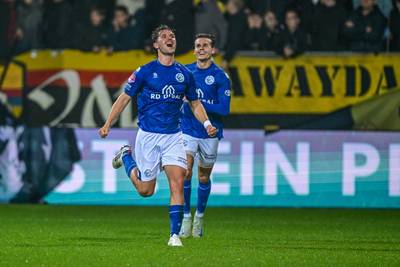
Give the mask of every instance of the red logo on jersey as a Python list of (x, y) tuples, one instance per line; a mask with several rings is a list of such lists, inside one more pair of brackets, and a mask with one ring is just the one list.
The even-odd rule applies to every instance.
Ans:
[(136, 77), (134, 72), (133, 74), (132, 72), (132, 75), (128, 78), (128, 82), (131, 83), (135, 82)]

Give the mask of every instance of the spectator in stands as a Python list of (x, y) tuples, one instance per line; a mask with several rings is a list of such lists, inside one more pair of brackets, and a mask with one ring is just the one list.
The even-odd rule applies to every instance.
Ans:
[(89, 15), (94, 6), (95, 7), (103, 12), (105, 17), (103, 23), (105, 25), (110, 25), (114, 14), (113, 13), (116, 5), (114, 0), (110, 1), (111, 0), (72, 0), (72, 20), (75, 25), (80, 24), (88, 24), (88, 13)]
[[(393, 5), (391, 0), (376, 0), (376, 4), (382, 12), (385, 17), (388, 17), (392, 8), (393, 8)], [(360, 6), (362, 1), (363, 0), (353, 0), (353, 6), (356, 7)]]
[(279, 34), (281, 30), (279, 22), (276, 15), (273, 11), (269, 10), (267, 10), (264, 15), (264, 23), (261, 34), (261, 49), (267, 51), (274, 51), (276, 50), (275, 45), (277, 41), (277, 37)]
[(41, 47), (41, 42), (40, 38), (42, 34), (41, 33), (41, 27), (43, 12), (42, 0), (23, 0), (17, 7), (17, 36), (16, 53), (21, 53), (27, 51), (31, 49), (36, 49)]
[(350, 50), (364, 52), (377, 52), (382, 50), (383, 40), (383, 36), (386, 25), (386, 19), (376, 4), (376, 0), (362, 0), (360, 6), (354, 11), (346, 22), (345, 21), (344, 33), (349, 43)]
[(263, 32), (262, 34), (263, 28), (263, 20), (260, 15), (256, 14), (257, 13), (253, 13), (248, 15), (247, 20), (248, 25), (248, 29), (246, 33), (246, 45), (245, 49), (248, 50), (252, 50), (256, 51), (262, 49), (262, 38)]
[(265, 9), (262, 11), (265, 11), (261, 14), (265, 14), (268, 10), (272, 11), (275, 15), (279, 22), (284, 22), (285, 12), (287, 6), (291, 0), (278, 0), (280, 1), (274, 0), (261, 0), (263, 1), (255, 0), (250, 0), (250, 5), (255, 5), (257, 8), (259, 4), (258, 3), (256, 4), (253, 2), (265, 2)]
[(300, 19), (296, 10), (287, 10), (285, 17), (285, 28), (277, 37), (275, 46), (276, 52), (286, 58), (291, 58), (296, 56), (306, 51), (308, 47), (308, 43), (307, 36), (303, 29), (300, 26)]
[(107, 35), (107, 52), (111, 53), (115, 51), (123, 51), (135, 49), (141, 49), (143, 46), (143, 25), (138, 24), (134, 26), (130, 25), (128, 9), (123, 6), (116, 6), (114, 13), (114, 18), (112, 22), (112, 26)]
[(71, 35), (74, 33), (70, 32), (72, 24), (71, 18), (72, 16), (72, 7), (69, 1), (63, 0), (51, 0), (45, 4), (43, 20), (44, 47), (54, 49), (61, 49), (70, 47), (71, 43)]
[(127, 7), (128, 11), (130, 17), (133, 17), (136, 13), (138, 11), (145, 8), (145, 0), (116, 0), (116, 5), (119, 6), (123, 6)]
[(116, 2), (117, 6), (125, 6), (127, 7), (130, 19), (130, 25), (135, 28), (138, 35), (140, 35), (141, 43), (140, 48), (144, 48), (143, 47), (145, 36), (146, 27), (145, 6), (145, 0), (117, 0)]
[(161, 13), (165, 6), (165, 0), (152, 0), (150, 1), (146, 1), (145, 4), (145, 10), (144, 8), (145, 16), (145, 34), (144, 32), (145, 40), (145, 44), (144, 48), (146, 52), (150, 53), (154, 53), (153, 46), (153, 42), (151, 38), (151, 34), (153, 30), (161, 24)]
[(342, 32), (347, 16), (346, 10), (341, 6), (336, 3), (336, 0), (321, 0), (321, 4), (316, 7), (314, 15), (312, 19), (312, 44), (313, 50), (320, 51), (337, 51), (343, 49)]
[(194, 11), (195, 13), (194, 7), (192, 1), (184, 0), (169, 0), (165, 2), (165, 7), (161, 14), (161, 24), (165, 24), (175, 29), (176, 33), (176, 40), (178, 45), (176, 49), (176, 55), (187, 53), (193, 49), (193, 42), (195, 30)]
[(208, 33), (212, 34), (216, 36), (216, 42), (215, 47), (219, 52), (224, 48), (226, 44), (228, 24), (220, 9), (219, 4), (217, 0), (201, 0), (197, 5), (195, 11), (195, 30), (196, 34), (201, 33)]
[(275, 51), (274, 45), (276, 42), (276, 38), (280, 30), (279, 23), (275, 14), (271, 10), (265, 11), (264, 18), (255, 13), (248, 15), (248, 29), (246, 35), (246, 49), (255, 51), (259, 50), (268, 51)]
[[(313, 0), (289, 0), (286, 6), (286, 11), (291, 10), (295, 10), (297, 14), (299, 17), (301, 23), (301, 27), (307, 34), (311, 32), (312, 20), (312, 18), (314, 14), (314, 10), (316, 2)], [(287, 11), (286, 13), (285, 11), (285, 21), (286, 19)]]
[(246, 35), (247, 27), (247, 17), (244, 11), (244, 2), (241, 0), (228, 0), (226, 7), (226, 15), (228, 23), (227, 43), (225, 47), (225, 53), (221, 65), (224, 69), (228, 69), (229, 63), (233, 58), (238, 50), (241, 50), (245, 48), (245, 40), (244, 36)]
[(391, 37), (390, 44), (390, 50), (399, 52), (400, 50), (400, 0), (395, 0), (395, 2), (392, 10), (390, 14), (389, 25)]
[(16, 17), (14, 5), (14, 0), (4, 0), (0, 2), (0, 65), (5, 61), (9, 60), (12, 55), (12, 47), (14, 43), (16, 28)]
[(84, 51), (88, 51), (99, 52), (102, 46), (104, 46), (105, 38), (105, 32), (104, 23), (105, 15), (104, 11), (97, 8), (93, 7), (90, 12), (89, 17), (86, 22), (78, 23), (75, 25), (77, 26), (75, 31), (74, 38), (73, 48), (79, 49)]

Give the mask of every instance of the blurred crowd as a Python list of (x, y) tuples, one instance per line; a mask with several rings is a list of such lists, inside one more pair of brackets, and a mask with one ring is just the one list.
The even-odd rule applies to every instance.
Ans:
[(137, 49), (152, 50), (150, 36), (152, 29), (161, 24), (166, 24), (176, 29), (178, 46), (177, 55), (192, 50), (194, 34), (203, 32), (212, 33), (217, 36), (217, 50), (223, 55), (225, 62), (229, 62), (238, 50), (265, 51), (273, 51), (285, 57), (293, 57), (306, 51), (350, 51), (363, 52), (400, 51), (400, 0), (224, 0), (86, 0), (0, 0), (0, 14), (7, 26), (3, 31), (6, 37), (13, 42), (15, 54), (34, 49), (60, 49), (69, 48), (96, 52), (103, 50), (110, 52)]

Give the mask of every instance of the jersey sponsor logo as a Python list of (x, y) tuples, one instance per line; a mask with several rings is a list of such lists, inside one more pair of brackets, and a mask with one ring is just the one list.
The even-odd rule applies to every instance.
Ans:
[(211, 85), (215, 82), (215, 78), (213, 76), (209, 75), (205, 78), (205, 82), (207, 85)]
[(175, 76), (176, 80), (179, 82), (184, 82), (185, 79), (183, 74), (181, 73), (177, 73)]
[(203, 103), (212, 104), (214, 104), (214, 100), (212, 99), (200, 99)]
[(171, 85), (165, 85), (162, 89), (161, 94), (154, 93), (150, 94), (150, 99), (166, 99), (170, 98), (175, 99), (180, 99), (183, 97), (180, 95), (175, 94), (175, 88)]
[(204, 92), (199, 88), (197, 88), (196, 91), (199, 99), (205, 98), (204, 97)]
[(135, 72), (134, 74), (133, 72), (129, 78), (128, 79), (129, 84), (130, 83), (134, 83), (136, 78)]
[(169, 85), (167, 85), (163, 87), (162, 92), (163, 95), (174, 95), (175, 93), (175, 88), (171, 85), (167, 86)]
[(231, 96), (231, 94), (230, 90), (225, 90), (225, 92), (224, 92), (226, 96), (229, 96), (227, 97)]
[(135, 72), (134, 71), (128, 79), (129, 84), (130, 83), (134, 83), (136, 79), (136, 73), (138, 73), (140, 71), (141, 67), (138, 67)]

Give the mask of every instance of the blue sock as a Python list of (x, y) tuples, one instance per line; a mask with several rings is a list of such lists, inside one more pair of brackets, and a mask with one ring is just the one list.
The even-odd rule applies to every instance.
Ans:
[(190, 208), (191, 188), (191, 179), (189, 180), (184, 180), (184, 209), (183, 211), (185, 216), (189, 216), (190, 212)]
[(204, 213), (210, 193), (211, 189), (211, 181), (210, 179), (208, 183), (201, 183), (199, 180), (198, 193), (198, 199), (197, 208), (196, 212), (202, 214)]
[(127, 174), (129, 178), (132, 171), (137, 165), (135, 161), (130, 153), (127, 153), (122, 156), (122, 158), (123, 164), (125, 168), (126, 174)]
[(181, 227), (183, 216), (183, 205), (170, 205), (169, 208), (170, 228), (170, 234), (171, 236), (174, 234), (179, 235), (179, 234)]

